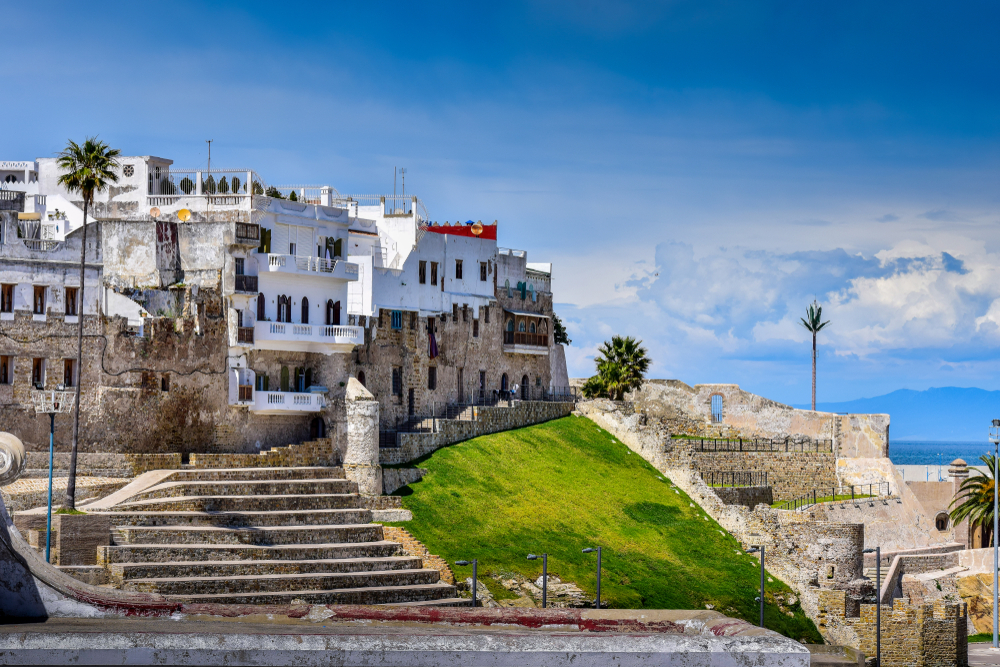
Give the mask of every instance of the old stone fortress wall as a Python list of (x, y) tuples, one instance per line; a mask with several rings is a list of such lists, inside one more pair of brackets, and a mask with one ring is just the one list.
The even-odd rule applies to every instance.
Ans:
[[(980, 575), (985, 559), (966, 525), (953, 526), (946, 516), (947, 507), (969, 469), (959, 460), (952, 481), (905, 483), (888, 458), (890, 415), (867, 414), (845, 415), (794, 409), (740, 389), (737, 385), (688, 385), (674, 380), (651, 380), (620, 403), (600, 399), (580, 402), (577, 410), (610, 431), (657, 468), (746, 546), (764, 545), (768, 568), (798, 591), (804, 609), (829, 641), (859, 648), (868, 655), (874, 655), (874, 602), (883, 603), (883, 647), (893, 643), (895, 652), (882, 654), (886, 664), (940, 664), (932, 656), (965, 656), (965, 635), (981, 630), (988, 619), (981, 614), (989, 594)], [(875, 591), (875, 557), (862, 551), (877, 546), (882, 547), (882, 590)], [(709, 485), (726, 480), (748, 480), (736, 489)]]
[[(389, 459), (402, 460), (393, 447), (428, 449), (414, 443), (450, 441), (446, 431), (489, 431), (490, 410), (498, 401), (549, 402), (568, 386), (562, 347), (554, 342), (550, 264), (529, 264), (526, 252), (497, 246), (497, 223), (432, 223), (421, 201), (411, 195), (341, 195), (331, 186), (277, 187), (283, 198), (266, 196), (273, 189), (254, 170), (178, 170), (167, 158), (122, 157), (119, 181), (97, 197), (88, 227), (85, 290), (80, 302), (79, 265), (82, 240), (82, 200), (57, 184), (59, 172), (54, 159), (8, 164), (0, 179), (0, 420), (31, 449), (30, 468), (43, 468), (48, 426), (31, 411), (31, 390), (81, 383), (82, 470), (132, 472), (157, 465), (155, 458), (136, 459), (136, 455), (194, 455), (256, 452), (309, 440), (329, 438), (334, 461), (342, 461), (347, 445), (345, 390), (348, 378), (358, 379), (379, 401), (379, 426)], [(75, 367), (76, 322), (81, 315), (86, 325), (83, 368)], [(57, 452), (66, 450), (69, 421), (57, 417)], [(470, 421), (471, 426), (449, 426), (449, 419)], [(476, 404), (467, 414), (453, 407)]]

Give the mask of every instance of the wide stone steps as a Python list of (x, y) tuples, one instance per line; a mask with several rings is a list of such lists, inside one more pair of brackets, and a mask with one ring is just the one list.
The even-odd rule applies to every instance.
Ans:
[(360, 508), (338, 509), (272, 511), (181, 511), (105, 512), (110, 518), (112, 526), (120, 527), (187, 526), (208, 526), (238, 528), (325, 525), (366, 524), (371, 522), (372, 516), (371, 510)]
[(193, 511), (216, 512), (232, 511), (237, 512), (351, 509), (357, 508), (359, 500), (356, 494), (333, 493), (322, 494), (250, 495), (218, 495), (184, 496), (157, 498), (120, 504), (114, 508), (126, 511)]
[(412, 569), (406, 570), (280, 574), (248, 575), (225, 577), (190, 577), (138, 579), (124, 581), (124, 589), (138, 592), (159, 593), (165, 595), (196, 595), (267, 593), (286, 593), (289, 589), (310, 590), (332, 590), (397, 586), (416, 586), (434, 584), (439, 580), (438, 572), (434, 570)]
[(215, 496), (309, 494), (345, 494), (358, 493), (357, 483), (344, 479), (314, 479), (310, 480), (242, 480), (166, 482), (134, 496), (133, 501), (157, 498), (209, 495)]
[(129, 562), (111, 565), (110, 572), (113, 580), (119, 583), (130, 580), (173, 578), (214, 578), (246, 576), (310, 574), (406, 570), (419, 570), (422, 566), (422, 559), (410, 556), (392, 556), (384, 557), (302, 560), (262, 560), (162, 562), (144, 563)]
[(244, 544), (267, 545), (292, 544), (321, 544), (333, 542), (372, 542), (382, 538), (382, 527), (376, 524), (326, 525), (228, 528), (213, 526), (126, 526), (115, 528), (123, 544)]
[(374, 587), (351, 588), (328, 590), (292, 590), (281, 592), (266, 593), (262, 592), (178, 595), (165, 596), (169, 599), (190, 603), (215, 603), (269, 605), (275, 605), (295, 603), (318, 604), (353, 604), (376, 605), (448, 599), (454, 598), (455, 586), (439, 582), (432, 584)]
[(240, 481), (273, 480), (294, 480), (298, 481), (312, 479), (322, 480), (329, 479), (346, 479), (345, 474), (342, 468), (325, 467), (263, 467), (257, 468), (184, 468), (170, 477), (170, 482), (209, 481)]
[(335, 560), (359, 558), (385, 558), (395, 555), (401, 549), (398, 543), (382, 540), (366, 542), (301, 545), (245, 545), (197, 544), (178, 545), (162, 544), (135, 544), (120, 546), (101, 547), (98, 552), (98, 562), (108, 568), (118, 564), (138, 564), (169, 563), (183, 561), (195, 564), (204, 562), (227, 561), (241, 562), (254, 561), (290, 561)]

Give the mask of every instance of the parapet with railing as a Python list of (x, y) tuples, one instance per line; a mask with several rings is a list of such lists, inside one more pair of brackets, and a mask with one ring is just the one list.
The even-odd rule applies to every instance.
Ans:
[[(798, 497), (784, 501), (775, 505), (775, 509), (797, 511), (809, 508), (824, 503), (839, 504), (846, 507), (847, 502), (857, 506), (859, 501), (873, 504), (877, 501), (884, 501), (894, 497), (891, 493), (891, 485), (887, 482), (875, 482), (867, 484), (843, 486), (839, 488), (815, 489), (808, 493)], [(831, 495), (825, 495), (828, 490)]]
[(726, 452), (776, 452), (825, 453), (833, 453), (833, 441), (821, 439), (783, 438), (696, 438), (674, 435), (670, 437), (674, 444), (681, 442), (689, 444), (694, 451), (703, 453)]
[(702, 480), (710, 487), (761, 487), (768, 486), (768, 473), (765, 471), (700, 471), (698, 473)]

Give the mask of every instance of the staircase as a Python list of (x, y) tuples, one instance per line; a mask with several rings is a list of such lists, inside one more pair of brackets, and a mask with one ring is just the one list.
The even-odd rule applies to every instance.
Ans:
[(381, 525), (371, 523), (371, 511), (362, 507), (356, 484), (346, 479), (342, 469), (330, 467), (257, 467), (253, 468), (190, 468), (178, 471), (101, 512), (111, 517), (113, 546), (101, 547), (98, 560), (115, 586), (125, 590), (159, 593), (173, 600), (190, 603), (269, 604), (303, 603), (326, 604), (466, 605), (468, 601), (457, 597), (455, 587), (440, 581), (438, 570), (425, 569), (420, 558), (403, 555), (399, 544), (384, 540)]

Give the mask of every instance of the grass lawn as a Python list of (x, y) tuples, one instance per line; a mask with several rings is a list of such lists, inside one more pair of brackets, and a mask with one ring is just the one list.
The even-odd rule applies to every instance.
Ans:
[[(571, 416), (538, 425), (477, 438), (442, 449), (412, 464), (431, 471), (424, 479), (396, 492), (415, 520), (401, 523), (433, 552), (450, 561), (479, 558), (479, 572), (496, 598), (513, 597), (488, 576), (515, 572), (533, 579), (540, 575), (540, 561), (526, 561), (527, 553), (549, 553), (549, 574), (574, 583), (594, 596), (596, 555), (582, 553), (582, 548), (603, 546), (602, 601), (612, 608), (705, 609), (708, 604), (720, 612), (756, 623), (758, 616), (759, 560), (744, 554), (738, 542), (647, 462), (589, 419)], [(765, 625), (796, 640), (822, 642), (819, 633), (797, 604), (787, 604), (793, 592), (776, 578), (766, 586)], [(453, 567), (459, 577), (469, 576), (471, 568)]]
[(972, 635), (968, 636), (968, 643), (983, 643), (987, 642), (992, 643), (993, 637), (992, 632), (987, 633), (979, 633)]

